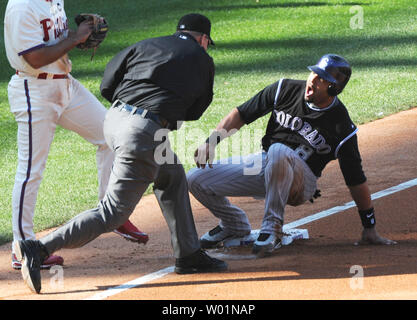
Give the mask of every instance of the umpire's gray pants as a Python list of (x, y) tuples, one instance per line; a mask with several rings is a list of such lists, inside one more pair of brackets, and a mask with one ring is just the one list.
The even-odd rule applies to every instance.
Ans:
[(220, 220), (220, 226), (238, 235), (246, 235), (251, 229), (247, 214), (240, 208), (232, 204), (226, 197), (231, 196), (237, 197), (242, 196), (260, 198), (265, 198), (264, 216), (262, 223), (261, 232), (271, 234), (277, 232), (278, 224), (282, 226), (284, 221), (284, 209), (287, 204), (294, 205), (299, 205), (312, 198), (315, 191), (317, 178), (306, 164), (291, 148), (279, 143), (275, 143), (265, 152), (242, 157), (234, 157), (213, 162), (213, 168), (207, 167), (203, 169), (195, 168), (186, 173), (190, 192)]
[(154, 154), (155, 148), (163, 142), (154, 140), (155, 132), (162, 128), (156, 123), (137, 114), (131, 114), (112, 107), (108, 112), (104, 124), (104, 134), (108, 145), (114, 151), (115, 155), (113, 166), (105, 196), (96, 208), (81, 213), (64, 225), (40, 240), (46, 247), (49, 255), (62, 248), (78, 248), (88, 243), (103, 233), (112, 231), (126, 222), (146, 190), (150, 183), (154, 182), (154, 192), (166, 220), (171, 233), (171, 239), (175, 258), (185, 257), (198, 250), (200, 246), (192, 214), (189, 198), (187, 181), (183, 167), (171, 149), (165, 150), (172, 153), (172, 157), (167, 157), (176, 160), (173, 164), (159, 164), (155, 161)]

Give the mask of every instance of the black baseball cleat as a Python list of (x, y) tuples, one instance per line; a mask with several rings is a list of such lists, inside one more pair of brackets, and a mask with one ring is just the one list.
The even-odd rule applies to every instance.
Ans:
[(228, 266), (224, 261), (214, 258), (210, 257), (204, 250), (200, 249), (192, 254), (186, 257), (182, 258), (177, 258), (175, 265), (175, 272), (178, 274), (208, 273), (211, 272), (221, 272), (227, 270)]
[(41, 290), (41, 276), (40, 271), (41, 263), (48, 255), (45, 248), (40, 241), (36, 240), (24, 240), (20, 241), (17, 241), (13, 243), (14, 250), (17, 260), (21, 262), (21, 271), (23, 279), (25, 283), (29, 288), (33, 292), (39, 294)]

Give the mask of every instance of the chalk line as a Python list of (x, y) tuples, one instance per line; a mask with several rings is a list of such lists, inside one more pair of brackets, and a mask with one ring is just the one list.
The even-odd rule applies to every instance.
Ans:
[[(150, 274), (143, 276), (121, 285), (96, 294), (84, 300), (102, 300), (132, 288), (137, 287), (151, 281), (161, 278), (170, 273), (174, 272), (174, 266), (170, 266)], [(337, 206), (303, 218), (292, 222), (285, 225), (286, 228), (290, 229), (298, 227), (329, 216), (346, 210), (356, 206), (356, 204), (352, 201), (339, 206)], [(416, 178), (400, 184), (375, 193), (371, 195), (372, 200), (378, 199), (417, 185), (417, 178)]]
[(146, 283), (160, 278), (174, 271), (174, 265), (150, 274), (143, 276), (121, 285), (113, 288), (107, 289), (107, 290), (94, 295), (84, 300), (102, 300), (111, 296), (132, 288), (137, 287)]

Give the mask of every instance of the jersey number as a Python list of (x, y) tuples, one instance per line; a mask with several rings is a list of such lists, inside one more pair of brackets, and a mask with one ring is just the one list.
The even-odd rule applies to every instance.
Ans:
[(307, 161), (309, 157), (313, 154), (314, 150), (313, 149), (309, 147), (304, 145), (301, 145), (294, 150), (300, 158), (304, 160), (305, 161)]

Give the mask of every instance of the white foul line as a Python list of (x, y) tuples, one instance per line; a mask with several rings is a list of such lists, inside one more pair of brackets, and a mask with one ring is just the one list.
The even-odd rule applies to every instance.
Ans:
[(153, 273), (149, 274), (126, 283), (116, 287), (108, 289), (84, 300), (102, 300), (111, 296), (132, 288), (137, 287), (146, 283), (157, 279), (163, 277), (168, 274), (174, 272), (174, 268), (175, 267), (171, 266)]
[[(143, 276), (121, 285), (113, 288), (108, 289), (105, 291), (92, 296), (84, 300), (101, 300), (117, 294), (132, 288), (137, 287), (151, 281), (161, 278), (170, 273), (174, 272), (174, 266), (171, 266), (153, 273)], [(326, 217), (346, 210), (356, 206), (354, 202), (352, 201), (343, 205), (334, 207), (295, 221), (285, 225), (286, 228), (291, 229)], [(373, 194), (371, 197), (374, 200), (400, 191), (417, 185), (417, 178), (411, 180)]]
[[(356, 204), (352, 201), (343, 205), (334, 207), (330, 209), (317, 213), (295, 221), (288, 224), (285, 226), (289, 229), (297, 227), (311, 222), (340, 212), (356, 206)], [(411, 180), (392, 187), (378, 192), (371, 195), (372, 200), (374, 200), (397, 192), (417, 185), (417, 178)]]

